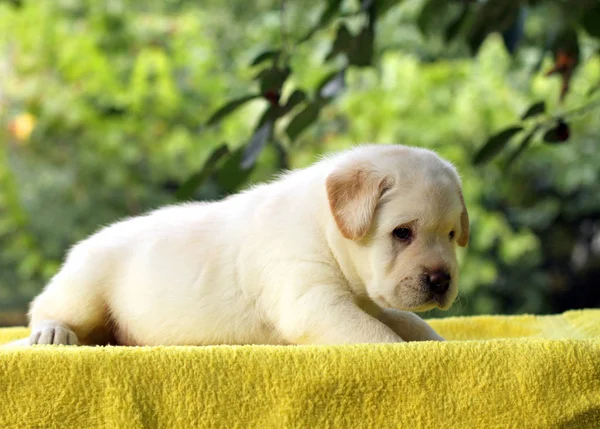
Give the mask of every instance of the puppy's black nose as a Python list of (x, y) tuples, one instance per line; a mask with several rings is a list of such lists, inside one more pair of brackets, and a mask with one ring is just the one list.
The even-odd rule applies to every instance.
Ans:
[(428, 285), (432, 292), (439, 295), (444, 294), (448, 291), (450, 285), (451, 277), (447, 271), (443, 270), (435, 270), (428, 274), (426, 277)]

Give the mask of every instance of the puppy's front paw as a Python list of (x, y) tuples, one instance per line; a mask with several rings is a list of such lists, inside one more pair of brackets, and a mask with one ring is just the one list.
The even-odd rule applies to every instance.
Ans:
[(398, 334), (402, 338), (406, 341), (445, 341), (430, 325), (418, 316), (411, 312), (388, 309), (384, 309), (378, 317), (382, 322), (386, 324)]
[(29, 345), (79, 345), (78, 338), (74, 332), (62, 323), (54, 321), (44, 321), (33, 328), (29, 340)]

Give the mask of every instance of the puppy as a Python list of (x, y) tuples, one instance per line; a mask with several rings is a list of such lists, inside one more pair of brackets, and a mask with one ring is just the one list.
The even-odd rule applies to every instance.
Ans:
[(150, 345), (388, 343), (418, 340), (444, 340), (413, 312), (435, 308), (448, 309), (457, 295), (458, 274), (455, 247), (468, 245), (469, 222), (456, 169), (429, 150), (396, 145), (365, 145), (325, 159), (310, 167), (285, 174), (279, 179), (216, 202), (197, 202), (168, 207), (108, 226), (73, 247), (60, 270), (30, 307), (31, 337), (16, 344), (95, 344)]

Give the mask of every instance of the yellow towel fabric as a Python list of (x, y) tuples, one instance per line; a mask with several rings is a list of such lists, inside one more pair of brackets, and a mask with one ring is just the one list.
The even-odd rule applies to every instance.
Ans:
[[(552, 316), (474, 317), (433, 320), (431, 324), (450, 341), (385, 345), (325, 346), (221, 346), (199, 347), (86, 347), (42, 346), (31, 348), (0, 348), (0, 428), (186, 428), (203, 427), (226, 428), (461, 428), (600, 428), (600, 310), (582, 310)], [(25, 328), (0, 329), (0, 343), (26, 336)]]

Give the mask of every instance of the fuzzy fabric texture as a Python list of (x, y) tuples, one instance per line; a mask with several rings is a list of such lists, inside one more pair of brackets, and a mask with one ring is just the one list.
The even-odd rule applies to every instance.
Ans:
[[(82, 347), (48, 346), (0, 348), (0, 428), (179, 428), (207, 427), (222, 428), (313, 428), (326, 427), (349, 428), (373, 427), (442, 428), (600, 428), (600, 310), (581, 310), (550, 316), (490, 316), (440, 319), (430, 321), (433, 327), (450, 341), (440, 342), (339, 346), (217, 346), (195, 347)], [(26, 328), (0, 329), (0, 343), (26, 336)]]

